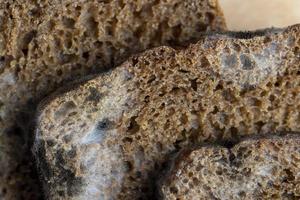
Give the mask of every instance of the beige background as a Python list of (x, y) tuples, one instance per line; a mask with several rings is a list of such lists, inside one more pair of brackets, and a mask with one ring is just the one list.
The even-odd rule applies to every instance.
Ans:
[(274, 26), (277, 27), (282, 27), (298, 23), (300, 23), (300, 0), (219, 0), (224, 12), (227, 23), (229, 29), (234, 30), (250, 30), (257, 29)]

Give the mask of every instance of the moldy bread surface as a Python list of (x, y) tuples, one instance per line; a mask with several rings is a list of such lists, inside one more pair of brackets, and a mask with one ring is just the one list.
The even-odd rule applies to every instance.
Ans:
[(299, 114), (300, 102), (300, 38), (300, 26), (296, 25), (283, 29), (271, 29), (254, 32), (213, 34), (203, 36), (198, 43), (176, 50), (170, 47), (160, 47), (132, 57), (117, 68), (76, 86), (71, 90), (55, 94), (40, 105), (40, 113), (37, 120), (37, 131), (35, 147), (40, 170), (44, 178), (45, 191), (50, 199), (62, 198), (67, 199), (104, 199), (117, 198), (121, 199), (144, 198), (153, 198), (155, 181), (162, 166), (169, 154), (184, 147), (195, 144), (219, 142), (237, 142), (242, 136), (255, 135), (265, 135), (271, 133), (300, 130), (300, 118)]
[(174, 161), (167, 176), (161, 182), (161, 198), (170, 200), (174, 199), (191, 200), (222, 199), (222, 200), (245, 199), (253, 200), (258, 199), (278, 199), (295, 200), (300, 198), (300, 178), (299, 174), (300, 168), (300, 139), (299, 134), (295, 135), (279, 136), (257, 139), (247, 139), (235, 145), (231, 148), (227, 148), (219, 146), (205, 146), (198, 149), (182, 151)]
[(165, 44), (172, 45), (181, 45), (199, 38), (202, 31), (217, 30), (225, 30), (225, 25), (223, 15), (216, 0), (169, 0), (165, 1), (153, 0), (81, 0), (74, 1), (66, 0), (36, 1), (32, 0), (2, 0), (0, 4), (0, 136), (0, 198), (9, 199), (35, 199), (39, 197), (41, 192), (37, 189), (36, 176), (33, 169), (31, 154), (29, 150), (32, 142), (32, 135), (30, 122), (37, 102), (56, 88), (62, 86), (67, 80), (74, 79), (109, 68), (122, 62), (130, 55), (148, 48)]

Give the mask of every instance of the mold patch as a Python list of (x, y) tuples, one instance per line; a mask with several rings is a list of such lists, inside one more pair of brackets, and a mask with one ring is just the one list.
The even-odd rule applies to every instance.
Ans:
[(81, 144), (86, 144), (102, 143), (105, 138), (107, 133), (106, 132), (112, 128), (113, 122), (107, 119), (103, 119), (103, 120), (97, 123), (95, 127), (94, 127), (92, 131), (91, 131), (82, 139)]
[(253, 70), (255, 66), (255, 63), (252, 59), (250, 55), (243, 54), (241, 55), (240, 56), (241, 66), (243, 70)]
[(98, 103), (100, 100), (102, 96), (102, 94), (95, 88), (91, 87), (90, 89), (89, 87), (90, 94), (86, 99), (86, 101), (92, 101), (96, 103)]
[(235, 51), (230, 53), (223, 51), (219, 54), (220, 60), (220, 64), (221, 74), (224, 80), (228, 81), (232, 81), (241, 86), (246, 87), (251, 87), (255, 86), (259, 84), (267, 78), (272, 76), (276, 76), (282, 69), (280, 68), (281, 64), (281, 57), (283, 57), (287, 54), (288, 50), (284, 50), (284, 47), (279, 48), (283, 50), (280, 57), (279, 56), (273, 57), (274, 53), (278, 51), (279, 44), (274, 43), (270, 43), (266, 48), (262, 49), (258, 52), (253, 50), (249, 52), (243, 50), (239, 51)]

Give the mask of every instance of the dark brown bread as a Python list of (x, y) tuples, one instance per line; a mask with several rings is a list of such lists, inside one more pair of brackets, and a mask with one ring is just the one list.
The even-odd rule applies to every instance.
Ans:
[(38, 185), (33, 182), (35, 177), (32, 171), (33, 167), (29, 150), (33, 136), (27, 133), (31, 131), (28, 123), (32, 118), (36, 103), (47, 94), (63, 84), (68, 80), (94, 73), (121, 63), (128, 56), (148, 48), (165, 44), (172, 45), (183, 45), (200, 37), (200, 32), (210, 30), (224, 30), (225, 26), (223, 15), (216, 0), (169, 0), (165, 1), (157, 0), (90, 0), (84, 1), (62, 0), (41, 1), (25, 0), (1, 0), (0, 5), (0, 138), (0, 199), (34, 199), (39, 197)]
[(1, 22), (0, 47), (1, 65), (0, 70), (1, 74), (0, 78), (1, 98), (1, 124), (14, 123), (9, 116), (14, 117), (13, 113), (18, 111), (28, 100), (39, 97), (52, 90), (66, 79), (72, 79), (76, 76), (80, 77), (92, 72), (100, 71), (121, 63), (130, 55), (148, 48), (165, 44), (181, 45), (199, 38), (201, 32), (209, 30), (225, 30), (225, 25), (222, 13), (216, 0), (194, 0), (182, 1), (178, 0), (160, 1), (149, 0), (129, 1), (114, 0), (102, 1), (74, 2), (70, 0), (34, 3), (30, 1), (19, 0), (17, 1), (8, 1), (1, 4), (2, 8), (0, 15)]
[(161, 199), (172, 200), (204, 200), (211, 199), (234, 200), (249, 199), (253, 200), (260, 199), (278, 199), (295, 200), (300, 198), (300, 134), (281, 136), (257, 139), (247, 139), (235, 145), (231, 148), (227, 148), (219, 146), (206, 146), (198, 149), (182, 151), (172, 164), (169, 172), (165, 178), (161, 180)]
[(115, 198), (119, 199), (152, 198), (154, 181), (161, 166), (168, 154), (185, 146), (195, 143), (222, 141), (234, 142), (242, 136), (255, 134), (260, 135), (285, 131), (300, 131), (299, 109), (300, 105), (300, 58), (299, 54), (300, 38), (300, 24), (283, 29), (273, 29), (251, 33), (233, 33), (206, 35), (199, 42), (184, 49), (176, 50), (169, 47), (162, 47), (147, 51), (141, 55), (133, 57), (117, 68), (75, 87), (73, 90), (54, 96), (41, 105), (41, 111), (37, 121), (36, 150), (46, 191), (50, 199), (60, 198), (71, 199), (84, 199)]

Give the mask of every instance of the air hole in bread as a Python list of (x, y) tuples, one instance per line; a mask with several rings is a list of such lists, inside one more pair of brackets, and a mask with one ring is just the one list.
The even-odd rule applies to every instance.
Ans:
[(20, 42), (20, 46), (22, 50), (25, 57), (26, 57), (28, 53), (28, 48), (29, 48), (28, 46), (29, 44), (33, 39), (35, 36), (36, 38), (37, 32), (36, 30), (33, 30), (25, 34), (21, 41)]
[(62, 21), (65, 27), (71, 29), (73, 29), (75, 24), (75, 20), (71, 18), (65, 17), (66, 16), (62, 17)]
[[(68, 38), (66, 38), (65, 43), (64, 43), (66, 48), (69, 49), (72, 47), (72, 40)], [(48, 51), (49, 53), (50, 49), (50, 47)]]
[(89, 52), (83, 52), (82, 57), (87, 61), (89, 58)]
[(191, 81), (190, 79), (192, 89), (195, 91), (197, 91), (197, 79), (192, 79)]
[(75, 60), (77, 56), (74, 54), (67, 54), (61, 53), (60, 55), (59, 53), (58, 59), (60, 63), (61, 64), (65, 64), (71, 62)]
[(60, 108), (59, 110), (55, 112), (55, 117), (57, 118), (61, 118), (65, 116), (76, 108), (76, 104), (72, 101), (67, 101), (69, 102), (64, 103)]
[(133, 117), (131, 117), (130, 120), (128, 128), (128, 131), (132, 134), (133, 134), (139, 131), (140, 127), (138, 123), (137, 124), (136, 119), (137, 117), (135, 116)]

